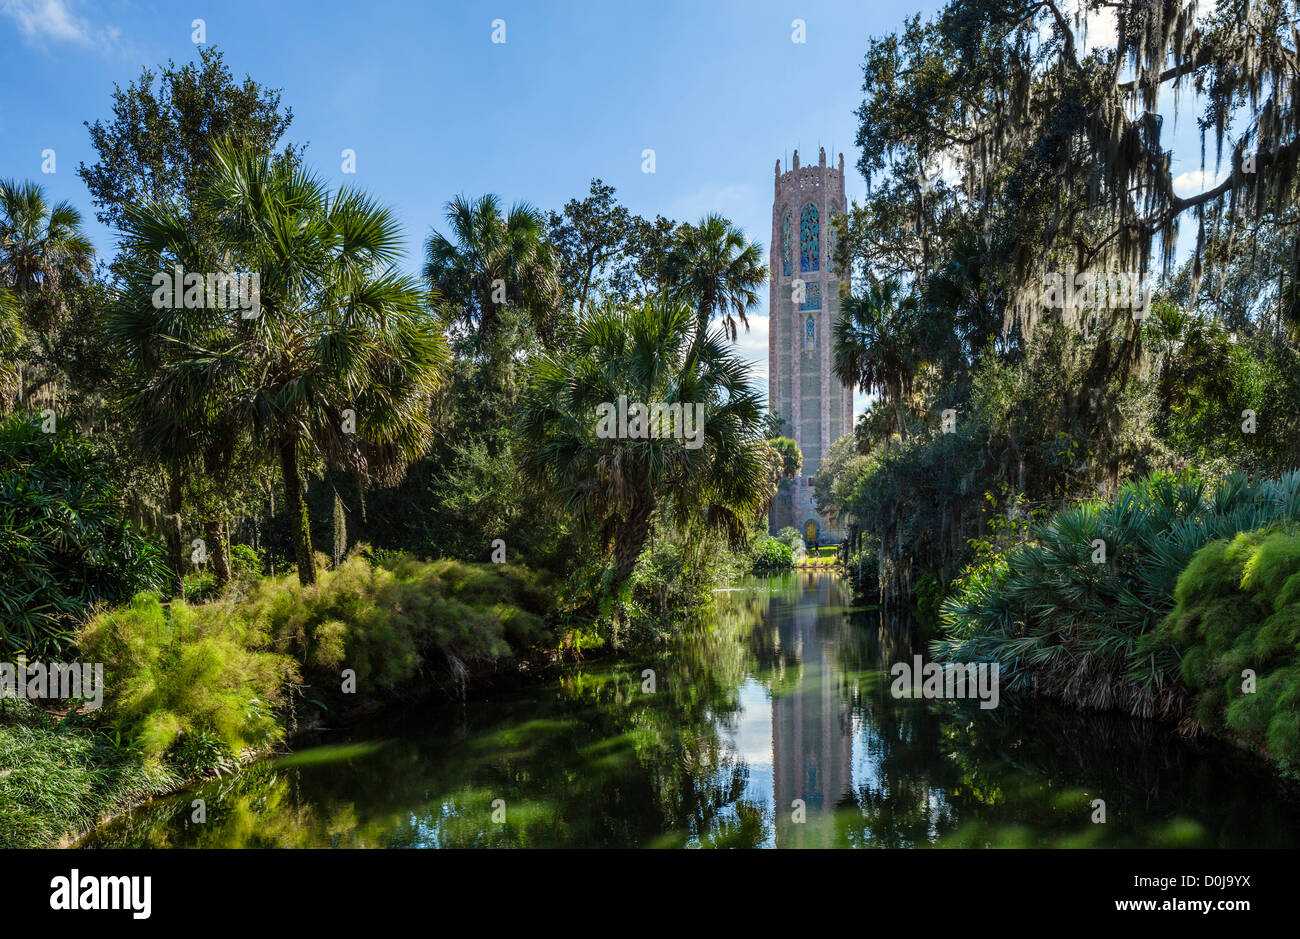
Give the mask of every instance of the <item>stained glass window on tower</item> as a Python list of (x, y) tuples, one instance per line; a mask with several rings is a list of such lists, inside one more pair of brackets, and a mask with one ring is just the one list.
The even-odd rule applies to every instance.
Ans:
[(816, 329), (814, 317), (810, 316), (806, 318), (805, 329), (805, 336), (804, 341), (805, 351), (814, 348), (816, 341)]
[(836, 233), (835, 223), (840, 214), (832, 207), (828, 213), (827, 252), (827, 270), (835, 271), (835, 255)]
[(816, 283), (807, 283), (804, 288), (804, 294), (803, 299), (800, 304), (800, 311), (817, 311), (821, 310), (820, 284)]
[(800, 224), (801, 251), (801, 271), (819, 271), (819, 212), (813, 204), (809, 203), (802, 209)]
[(791, 213), (787, 210), (784, 216), (782, 224), (782, 264), (783, 276), (791, 276), (793, 269), (793, 237)]

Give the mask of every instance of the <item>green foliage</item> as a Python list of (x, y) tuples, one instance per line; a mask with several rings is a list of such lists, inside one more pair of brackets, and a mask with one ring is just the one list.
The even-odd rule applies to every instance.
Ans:
[[(682, 531), (669, 518), (658, 518), (629, 578), (620, 578), (614, 561), (602, 556), (589, 557), (571, 574), (557, 602), (565, 631), (563, 641), (566, 651), (580, 654), (584, 648), (611, 645), (616, 649), (626, 646), (642, 648), (670, 642), (690, 623), (697, 623), (713, 606), (713, 591), (747, 572), (749, 565), (747, 550), (735, 550), (724, 534), (705, 527)], [(755, 550), (765, 536), (755, 530), (749, 550)]]
[(720, 316), (723, 333), (734, 341), (737, 337), (737, 319), (748, 329), (747, 311), (758, 302), (757, 289), (767, 281), (767, 272), (760, 247), (748, 241), (743, 232), (721, 215), (713, 214), (700, 220), (697, 225), (683, 224), (675, 231), (672, 243), (664, 259), (664, 276), (668, 286), (668, 295), (675, 301), (688, 303), (696, 309), (701, 332), (706, 331), (713, 316)]
[[(475, 672), (551, 644), (545, 620), (549, 596), (528, 571), (508, 565), (476, 565), (447, 560), (424, 562), (400, 553), (370, 560), (354, 554), (336, 569), (323, 572), (318, 586), (305, 589), (292, 574), (265, 578), (199, 607), (176, 601), (165, 607), (153, 593), (138, 594), (129, 606), (96, 615), (77, 637), (82, 657), (104, 663), (107, 692), (102, 718), (151, 765), (162, 761), (185, 774), (236, 766), (246, 750), (270, 747), (283, 738), (290, 700), (301, 675), (309, 682), (309, 697), (344, 706), (418, 695), (439, 679), (458, 692)], [(356, 695), (342, 696), (339, 691), (344, 668), (356, 672)]]
[[(431, 405), (439, 431), (428, 454), (414, 462), (401, 482), (393, 487), (358, 489), (355, 478), (334, 479), (349, 510), (349, 528), (356, 538), (378, 549), (407, 551), (421, 557), (448, 557), (475, 562), (490, 560), (494, 539), (505, 540), (508, 561), (563, 576), (577, 551), (569, 516), (528, 483), (518, 462), (519, 443), (514, 429), (525, 364), (517, 350), (537, 347), (537, 335), (526, 313), (510, 306), (499, 310), (497, 326), (487, 335), (459, 338), (454, 344), (450, 368)], [(331, 486), (320, 484), (308, 502), (322, 509), (332, 501)]]
[(546, 237), (545, 215), (524, 201), (503, 212), (499, 197), (489, 193), (473, 201), (460, 195), (448, 202), (445, 210), (451, 238), (434, 231), (426, 241), (423, 274), (427, 283), (442, 295), (454, 320), (484, 338), (497, 328), (501, 308), (508, 305), (526, 311), (538, 336), (551, 345), (556, 329), (555, 314), (561, 288), (554, 249)]
[[(200, 187), (200, 208), (218, 222), (213, 240), (195, 239), (182, 207), (164, 200), (126, 207), (122, 243), (130, 255), (123, 292), (109, 323), (134, 368), (125, 402), (145, 451), (174, 466), (194, 459), (195, 440), (202, 441), (205, 476), (226, 476), (237, 444), (250, 434), (262, 455), (279, 457), (300, 579), (315, 581), (310, 526), (300, 493), (302, 458), (315, 459), (379, 482), (395, 482), (410, 460), (425, 452), (433, 436), (427, 401), (449, 357), (442, 335), (425, 308), (426, 295), (414, 279), (396, 271), (402, 230), (394, 213), (361, 192), (344, 188), (332, 193), (323, 180), (255, 148), (225, 140), (215, 144)], [(245, 318), (209, 306), (194, 309), (155, 304), (154, 274), (175, 258), (192, 270), (224, 270), (232, 253), (235, 264), (260, 273), (258, 315)]]
[(917, 621), (929, 631), (939, 624), (941, 603), (945, 598), (944, 586), (934, 574), (926, 572), (919, 577), (913, 588), (913, 596), (915, 601)]
[(783, 478), (793, 478), (799, 476), (803, 465), (803, 456), (797, 442), (790, 438), (781, 436), (768, 439), (768, 444), (781, 456), (781, 474)]
[[(1189, 313), (1166, 303), (1156, 305), (1147, 331), (1152, 357), (1156, 362), (1159, 409), (1156, 428), (1171, 448), (1206, 473), (1222, 473), (1235, 469), (1259, 473), (1275, 473), (1290, 468), (1295, 456), (1294, 440), (1300, 429), (1300, 350), (1292, 343), (1268, 334), (1243, 335), (1206, 316)], [(1242, 414), (1249, 409), (1255, 413), (1254, 430), (1246, 432)]]
[[(589, 313), (569, 338), (562, 351), (541, 356), (532, 363), (518, 423), (522, 463), (532, 481), (574, 517), (578, 527), (605, 547), (612, 543), (620, 581), (629, 577), (651, 532), (656, 512), (668, 516), (679, 530), (697, 527), (723, 531), (733, 546), (746, 545), (752, 522), (765, 511), (775, 488), (774, 452), (762, 438), (762, 404), (751, 382), (751, 371), (720, 332), (706, 332), (693, 311), (684, 305), (655, 299), (625, 307), (610, 305)], [(704, 417), (697, 445), (687, 446), (681, 424), (657, 428), (657, 436), (636, 437), (601, 434), (602, 420), (619, 400), (644, 404), (680, 404), (682, 409), (703, 407)]]
[[(1300, 771), (1300, 535), (1292, 527), (1241, 532), (1233, 538), (1212, 542), (1199, 550), (1177, 580), (1175, 606), (1153, 632), (1142, 638), (1142, 650), (1157, 656), (1172, 648), (1181, 659), (1180, 676), (1194, 696), (1194, 713), (1200, 725), (1217, 734), (1235, 737), (1265, 751), (1288, 770)], [(1246, 683), (1246, 670), (1254, 673), (1254, 688)]]
[(451, 560), (420, 561), (402, 553), (367, 560), (356, 554), (332, 571), (322, 571), (319, 586), (307, 589), (291, 577), (268, 578), (256, 584), (232, 613), (266, 629), (273, 648), (290, 653), (301, 662), (313, 696), (337, 701), (341, 669), (352, 669), (356, 676), (356, 695), (348, 700), (388, 700), (396, 696), (412, 696), (439, 679), (451, 690), (459, 691), (472, 672), (530, 652), (551, 642), (544, 620), (549, 596), (531, 572), (511, 565), (472, 564)]
[(878, 546), (864, 538), (864, 542), (858, 549), (851, 552), (845, 561), (850, 583), (856, 597), (869, 598), (879, 595), (880, 573)]
[(561, 212), (548, 212), (548, 238), (557, 257), (563, 311), (579, 315), (592, 304), (597, 305), (607, 299), (629, 302), (659, 291), (663, 262), (678, 225), (660, 215), (652, 221), (635, 215), (615, 200), (615, 188), (593, 178), (588, 197), (568, 201)]
[(66, 720), (56, 720), (25, 699), (6, 699), (0, 712), (0, 848), (46, 848), (66, 833), (84, 831), (97, 824), (102, 816), (136, 800), (158, 795), (173, 788), (181, 781), (173, 769), (161, 764), (145, 765), (134, 751), (115, 745), (106, 735), (88, 733), (85, 728)]
[[(83, 230), (81, 213), (68, 201), (51, 202), (41, 184), (0, 179), (0, 412), (14, 406), (22, 408), (39, 406), (36, 399), (50, 400), (70, 362), (61, 341), (69, 327), (76, 329), (74, 310), (78, 294), (90, 280), (95, 248)], [(68, 416), (65, 402), (60, 401), (60, 418)]]
[[(164, 198), (192, 198), (199, 192), (213, 142), (233, 134), (247, 146), (268, 153), (274, 150), (292, 121), (292, 109), (281, 110), (279, 89), (267, 89), (249, 77), (237, 82), (216, 45), (198, 45), (198, 61), (179, 66), (170, 61), (156, 73), (144, 67), (138, 80), (113, 90), (113, 120), (107, 124), (98, 120), (88, 126), (97, 161), (92, 165), (80, 164), (78, 174), (90, 192), (99, 220), (109, 226), (120, 226), (126, 206)], [(277, 156), (289, 164), (298, 162), (302, 149), (287, 144)]]
[(1256, 482), (1238, 474), (1212, 489), (1192, 477), (1153, 476), (1125, 485), (1113, 500), (1095, 500), (1057, 512), (1048, 522), (1033, 527), (1029, 541), (1002, 555), (987, 557), (966, 572), (942, 610), (947, 635), (932, 644), (935, 655), (957, 661), (999, 661), (1003, 686), (1008, 692), (1035, 690), (1087, 706), (1126, 709), (1138, 715), (1180, 716), (1183, 704), (1179, 659), (1170, 647), (1152, 647), (1140, 642), (1174, 605), (1176, 584), (1195, 553), (1210, 542), (1280, 521), (1300, 519), (1300, 473)]
[(620, 638), (636, 644), (672, 642), (691, 623), (697, 622), (713, 608), (713, 590), (732, 581), (744, 571), (744, 550), (733, 553), (725, 534), (708, 530), (681, 531), (670, 523), (660, 521), (647, 549), (640, 557), (625, 593), (620, 595), (620, 607), (615, 618)]
[(142, 537), (120, 518), (114, 487), (104, 478), (102, 462), (87, 441), (66, 427), (53, 434), (41, 431), (41, 419), (16, 412), (0, 421), (0, 651), (26, 651), (31, 658), (56, 654), (65, 647), (79, 623), (95, 604), (123, 602), (136, 591), (160, 586), (166, 573), (160, 548), (152, 541)]
[(958, 424), (958, 432), (944, 435), (935, 428), (922, 428), (907, 439), (875, 450), (868, 456), (852, 455), (841, 461), (842, 449), (832, 448), (832, 462), (841, 469), (838, 475), (823, 477), (817, 494), (821, 504), (841, 517), (848, 517), (872, 535), (874, 565), (878, 574), (878, 584), (867, 585), (887, 601), (911, 597), (913, 576), (929, 571), (945, 583), (957, 574), (967, 555), (957, 535), (976, 523), (978, 517), (969, 497), (970, 476), (979, 466), (983, 445), (975, 428)]
[(243, 544), (235, 544), (230, 547), (230, 560), (232, 577), (239, 579), (251, 580), (260, 576), (265, 567), (265, 562), (262, 554), (249, 545)]
[(793, 549), (790, 543), (773, 537), (765, 537), (760, 539), (754, 552), (753, 570), (764, 573), (787, 571), (793, 566)]
[(287, 685), (296, 680), (297, 666), (288, 656), (268, 651), (269, 634), (255, 618), (245, 616), (233, 599), (192, 607), (177, 599), (165, 608), (154, 593), (141, 593), (129, 606), (95, 616), (78, 635), (79, 650), (87, 660), (104, 663), (106, 692), (104, 714), (128, 745), (139, 749), (149, 764), (165, 758), (186, 772), (234, 765), (246, 750), (261, 750), (278, 742), (285, 734), (275, 711), (284, 705)]

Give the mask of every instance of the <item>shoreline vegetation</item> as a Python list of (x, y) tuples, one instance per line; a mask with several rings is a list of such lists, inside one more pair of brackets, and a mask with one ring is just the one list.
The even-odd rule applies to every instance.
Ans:
[[(839, 230), (837, 263), (857, 281), (843, 295), (832, 351), (836, 376), (871, 397), (852, 434), (832, 443), (813, 476), (816, 506), (849, 534), (845, 563), (858, 595), (884, 606), (911, 607), (932, 636), (931, 655), (947, 661), (998, 663), (1008, 699), (1047, 696), (1079, 708), (1163, 719), (1184, 733), (1206, 733), (1247, 747), (1293, 778), (1300, 768), (1300, 631), (1294, 626), (1300, 564), (1294, 555), (1300, 439), (1300, 270), (1296, 262), (1300, 112), (1289, 90), (1296, 72), (1249, 65), (1262, 50), (1291, 48), (1281, 23), (1294, 18), (1284, 4), (1269, 4), (1269, 27), (1216, 65), (1199, 56), (1229, 49), (1242, 8), (1228, 5), (1157, 31), (1158, 5), (1126, 2), (1120, 16), (1131, 17), (1113, 49), (1084, 51), (1066, 24), (1041, 22), (1048, 46), (1018, 28), (1014, 13), (954, 0), (940, 14), (868, 43), (858, 128), (859, 168), (872, 189)], [(1144, 100), (1221, 81), (1196, 107), (1201, 148), (1240, 148), (1232, 173), (1195, 195), (1175, 194), (1175, 165), (1193, 153), (1153, 125), (1141, 144)], [(1260, 138), (1245, 128), (1264, 109), (1281, 106), (1292, 123), (1268, 138), (1290, 147), (1265, 179), (1247, 171)], [(1247, 102), (1230, 91), (1250, 73), (1269, 90)], [(1174, 249), (1181, 224), (1201, 226), (1191, 253)]]
[[(0, 699), (0, 846), (57, 844), (135, 802), (242, 766), (311, 728), (391, 707), (457, 699), (564, 662), (665, 647), (712, 608), (711, 591), (746, 573), (843, 570), (862, 602), (913, 612), (940, 661), (998, 664), (1004, 701), (1046, 696), (1083, 710), (1113, 711), (1237, 743), (1293, 779), (1300, 773), (1300, 127), (1294, 35), (1283, 0), (1255, 0), (1244, 40), (1240, 3), (1166, 23), (1162, 5), (1124, 0), (1115, 46), (1084, 47), (1060, 15), (951, 0), (937, 16), (867, 42), (857, 133), (864, 202), (807, 211), (771, 255), (721, 214), (690, 221), (635, 215), (601, 179), (555, 210), (485, 195), (452, 197), (411, 265), (399, 209), (312, 166), (278, 90), (233, 75), (213, 45), (110, 91), (105, 118), (86, 123), (94, 153), (77, 170), (96, 218), (117, 234), (114, 254), (98, 256), (79, 208), (28, 180), (0, 178), (0, 659), (103, 664), (104, 705)], [(836, 272), (840, 294), (809, 308), (803, 347), (869, 401), (865, 412), (806, 469), (787, 414), (773, 413), (736, 343), (769, 280), (790, 276)], [(1225, 156), (1223, 182), (1185, 196), (1170, 169), (1196, 156), (1174, 151), (1150, 102), (1191, 86), (1201, 90), (1200, 144)], [(810, 477), (818, 514), (848, 536), (840, 547), (805, 543), (787, 506)], [(207, 296), (240, 271), (248, 303)], [(1180, 221), (1199, 229), (1190, 258), (1175, 252)], [(159, 291), (158, 279), (183, 270), (182, 291)]]
[[(451, 198), (442, 229), (428, 232), (417, 277), (398, 269), (403, 234), (395, 211), (356, 187), (331, 185), (284, 136), (293, 118), (275, 90), (231, 75), (218, 48), (201, 46), (196, 62), (165, 66), (111, 92), (111, 118), (88, 125), (96, 158), (79, 170), (98, 218), (120, 234), (117, 254), (99, 261), (75, 206), (49, 200), (40, 184), (0, 179), (0, 559), (0, 656), (34, 662), (95, 661), (105, 668), (104, 706), (91, 711), (72, 701), (3, 701), (0, 717), (0, 845), (52, 844), (126, 805), (201, 777), (232, 772), (303, 728), (419, 701), (448, 701), (566, 660), (664, 644), (682, 623), (709, 609), (709, 590), (752, 568), (778, 481), (798, 471), (799, 451), (769, 416), (733, 340), (767, 275), (760, 250), (722, 216), (692, 222), (632, 215), (600, 180), (556, 212), (491, 196)], [(600, 413), (627, 401), (692, 418), (681, 434), (643, 433), (643, 419), (602, 423)], [(238, 270), (250, 302), (212, 302), (203, 288)], [(183, 292), (158, 288), (181, 270)]]
[[(10, 847), (72, 846), (95, 828), (135, 807), (213, 777), (232, 774), (323, 729), (343, 729), (393, 709), (418, 705), (438, 707), (532, 681), (564, 662), (615, 655), (629, 646), (598, 638), (588, 623), (560, 618), (559, 586), (520, 566), (442, 560), (426, 562), (401, 553), (375, 553), (362, 546), (334, 568), (320, 558), (320, 581), (304, 588), (294, 573), (237, 579), (220, 596), (194, 604), (144, 591), (126, 605), (94, 614), (75, 637), (77, 655), (104, 663), (109, 693), (102, 711), (67, 706), (54, 710), (23, 699), (6, 698), (0, 721), (0, 767), (24, 767), (22, 788), (0, 784), (0, 843)], [(669, 639), (651, 594), (664, 588), (647, 580), (645, 567), (632, 585), (633, 594), (647, 593), (645, 607), (630, 601), (621, 611), (624, 633), (645, 648)], [(736, 565), (719, 578), (696, 582), (690, 594), (691, 614), (680, 608), (672, 614), (678, 626), (691, 616), (707, 615), (712, 591), (746, 570)]]

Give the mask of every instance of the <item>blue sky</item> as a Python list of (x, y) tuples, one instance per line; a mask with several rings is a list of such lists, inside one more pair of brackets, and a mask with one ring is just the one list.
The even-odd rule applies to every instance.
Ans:
[[(82, 209), (99, 251), (112, 254), (114, 235), (94, 220), (88, 192), (75, 172), (79, 162), (94, 160), (84, 122), (110, 118), (111, 90), (171, 58), (179, 63), (196, 57), (191, 22), (203, 18), (208, 43), (220, 46), (233, 73), (279, 89), (295, 114), (288, 138), (308, 145), (307, 159), (326, 178), (361, 185), (395, 208), (407, 228), (408, 267), (414, 270), (422, 243), (451, 195), (495, 192), (508, 202), (523, 199), (549, 210), (586, 193), (591, 177), (601, 177), (634, 212), (691, 221), (715, 210), (728, 216), (766, 249), (770, 234), (773, 163), (799, 147), (804, 160), (815, 159), (819, 144), (856, 163), (854, 110), (862, 103), (861, 65), (869, 37), (897, 31), (906, 15), (935, 12), (939, 2), (695, 0), (691, 2), (371, 2), (132, 2), (121, 0), (0, 0), (0, 176), (35, 179)], [(740, 343), (766, 380), (766, 291), (752, 330)], [(852, 170), (846, 182), (850, 201), (865, 194), (865, 182)], [(340, 151), (356, 150), (356, 175), (342, 175)], [(42, 150), (56, 152), (56, 173), (41, 174)], [(642, 173), (642, 150), (655, 149), (656, 173)], [(505, 43), (492, 43), (493, 20), (505, 20)], [(806, 43), (791, 41), (795, 18), (806, 23)]]

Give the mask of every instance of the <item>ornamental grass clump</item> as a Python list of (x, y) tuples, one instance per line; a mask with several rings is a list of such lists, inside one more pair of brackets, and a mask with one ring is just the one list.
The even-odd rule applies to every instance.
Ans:
[(288, 577), (268, 578), (253, 587), (244, 605), (248, 615), (265, 626), (275, 648), (300, 660), (314, 692), (330, 695), (339, 688), (342, 669), (354, 671), (358, 700), (417, 694), (433, 683), (457, 692), (476, 668), (496, 665), (553, 642), (544, 619), (548, 597), (529, 571), (509, 565), (473, 564), (447, 559), (423, 561), (401, 554), (374, 561), (353, 554), (335, 570), (323, 572), (318, 586), (305, 587)]
[(137, 594), (129, 606), (95, 615), (78, 636), (77, 645), (84, 660), (104, 663), (106, 692), (104, 715), (127, 746), (139, 749), (148, 764), (165, 759), (188, 770), (212, 769), (238, 761), (248, 751), (262, 750), (280, 741), (285, 734), (276, 712), (285, 705), (286, 688), (297, 679), (297, 664), (289, 657), (270, 650), (266, 632), (231, 599), (193, 607), (177, 599), (165, 607), (154, 593)]
[(154, 593), (139, 593), (128, 606), (94, 616), (76, 639), (82, 659), (104, 664), (106, 692), (103, 713), (95, 716), (127, 747), (139, 751), (149, 766), (163, 762), (189, 773), (234, 767), (248, 752), (269, 748), (285, 738), (291, 694), (333, 708), (415, 697), (439, 686), (458, 694), (474, 671), (519, 658), (552, 642), (544, 619), (548, 597), (528, 571), (507, 565), (478, 565), (449, 560), (422, 561), (400, 554), (375, 563), (355, 554), (333, 570), (323, 571), (316, 585), (303, 586), (293, 574), (269, 577), (207, 604), (192, 606), (178, 599), (165, 606)]

